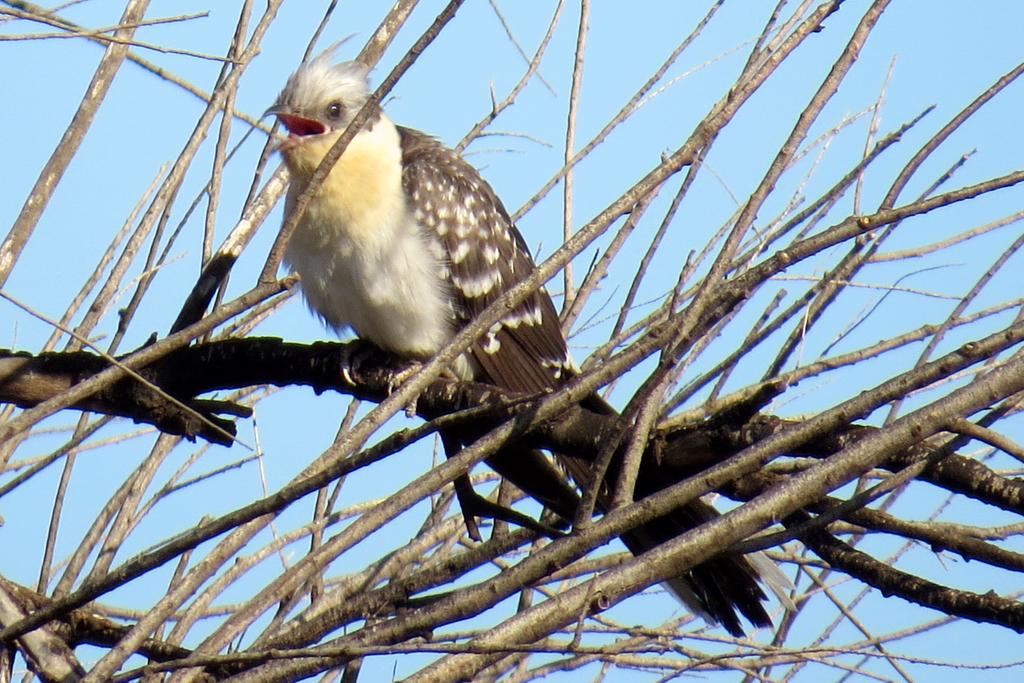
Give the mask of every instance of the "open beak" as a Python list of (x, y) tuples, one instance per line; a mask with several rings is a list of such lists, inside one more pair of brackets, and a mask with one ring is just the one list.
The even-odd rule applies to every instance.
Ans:
[(291, 136), (298, 137), (304, 137), (314, 135), (319, 135), (325, 133), (327, 129), (324, 124), (314, 119), (307, 118), (289, 111), (286, 107), (276, 105), (264, 112), (264, 117), (270, 115), (275, 115)]

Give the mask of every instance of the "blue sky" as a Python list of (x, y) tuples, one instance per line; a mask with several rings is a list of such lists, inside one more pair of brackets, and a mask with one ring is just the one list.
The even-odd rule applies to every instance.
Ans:
[[(130, 63), (125, 65), (4, 291), (49, 316), (58, 317), (145, 189), (180, 150), (202, 108), (193, 96)], [(933, 104), (938, 107), (865, 178), (864, 205), (875, 206), (897, 170), (946, 121), (1022, 58), (1023, 3), (894, 2), (810, 137), (871, 106), (885, 86), (880, 135), (892, 130)], [(679, 219), (685, 227), (666, 240), (645, 288), (648, 299), (671, 287), (681, 262), (730, 216), (758, 182), (807, 99), (820, 82), (867, 3), (850, 0), (748, 104), (715, 146), (707, 167)], [(733, 0), (667, 74), (670, 84), (576, 171), (575, 225), (583, 225), (681, 142), (733, 81), (772, 4)], [(81, 39), (0, 42), (4, 104), (0, 109), (0, 225), (10, 225), (68, 122), (101, 55), (100, 47)], [(492, 88), (500, 100), (526, 68), (488, 2), (469, 0), (445, 32), (401, 81), (386, 104), (392, 118), (454, 144), (490, 109)], [(513, 212), (562, 165), (562, 146), (578, 8), (569, 2), (540, 72), (552, 90), (535, 79), (491, 130), (511, 134), (481, 138), (468, 153)], [(707, 9), (704, 2), (596, 2), (593, 6), (578, 133), (581, 143), (598, 131)], [(265, 473), (272, 489), (282, 484), (332, 442), (346, 399), (292, 388), (261, 402), (256, 415)], [(908, 201), (961, 156), (974, 152), (946, 189), (1018, 170), (1024, 149), (1021, 84), (1017, 83), (960, 130), (931, 158), (903, 198)], [(236, 107), (256, 117), (269, 105), (298, 61), (326, 3), (287, 2), (242, 82)], [(0, 503), (3, 544), (26, 550), (0, 562), (0, 573), (31, 584), (38, 569), (40, 544), (59, 471), (54, 467)], [(153, 332), (165, 333), (198, 272), (204, 204), (189, 221), (122, 347), (135, 348)], [(863, 277), (878, 285), (895, 282), (947, 295), (960, 294), (1020, 231), (1012, 226), (937, 260), (938, 270), (916, 273), (905, 263), (873, 267)], [(148, 440), (89, 454), (70, 493), (59, 555), (73, 547), (104, 498), (92, 492), (120, 479), (148, 449)], [(137, 535), (135, 551), (205, 515), (222, 513), (262, 494), (255, 466), (230, 474), (230, 486), (189, 490)], [(816, 174), (804, 181), (815, 154), (784, 179), (765, 211), (779, 212), (802, 182), (809, 197), (834, 183), (863, 152), (869, 117), (863, 115), (831, 142)], [(924, 658), (999, 661), (1015, 660), (1017, 637), (1002, 629), (966, 624), (954, 628), (958, 652), (948, 650), (954, 630), (939, 631), (908, 648)], [(1024, 193), (1014, 190), (944, 211), (941, 218), (909, 223), (888, 249), (916, 246), (1021, 209)], [(206, 18), (143, 29), (140, 39), (212, 55), (224, 52), (240, 3), (214, 3)], [(874, 378), (859, 369), (801, 391), (778, 409), (793, 416), (842, 399), (916, 357), (916, 348), (870, 365)], [(897, 295), (848, 344), (884, 338), (891, 320), (906, 328), (940, 318), (953, 304), (941, 298)], [(237, 218), (264, 140), (256, 134), (240, 150), (225, 176), (217, 222), (218, 238), (226, 235)], [(615, 311), (657, 220), (642, 225), (581, 322)], [(324, 37), (324, 44), (353, 33), (342, 53), (347, 59), (370, 37), (384, 9), (377, 3), (342, 2)], [(430, 466), (429, 448), (385, 463), (347, 489), (348, 503), (387, 494), (387, 483)], [(519, 224), (538, 256), (548, 255), (561, 241), (561, 189), (556, 189)], [(546, 30), (553, 2), (498, 2), (521, 45), (530, 52)], [(331, 337), (296, 299), (256, 332), (304, 342)], [(33, 350), (49, 335), (47, 325), (0, 301), (0, 345)], [(209, 91), (221, 66), (216, 61), (143, 50), (144, 57)], [(280, 220), (280, 206), (235, 268), (231, 292), (245, 292), (259, 271)], [(425, 1), (379, 65), (374, 83), (389, 70), (444, 4)], [(213, 147), (208, 139), (170, 218), (175, 227), (208, 177)], [(64, 16), (91, 27), (115, 23), (123, 3), (97, 0), (69, 8)], [(908, 619), (905, 602), (872, 596), (864, 609), (880, 621)], [(999, 275), (982, 298), (984, 305), (1017, 296), (1016, 267)], [(207, 11), (209, 2), (152, 2), (151, 17)], [(841, 326), (875, 299), (868, 292), (836, 309), (834, 326)], [(991, 586), (953, 559), (943, 570), (980, 591)], [(598, 328), (572, 338), (579, 359), (603, 339)], [(240, 447), (209, 451), (207, 468), (245, 456)], [(158, 572), (132, 589), (143, 595), (166, 583), (166, 574)], [(921, 680), (955, 680), (949, 670), (921, 668)], [(0, 33), (38, 32), (46, 29), (7, 21)], [(281, 524), (308, 520), (308, 505), (297, 505)], [(46, 437), (18, 456), (25, 459), (46, 451)], [(904, 504), (930, 510), (935, 504), (924, 494)], [(995, 670), (986, 677), (1014, 681), (1020, 673)], [(253, 423), (241, 423), (241, 437), (255, 443)], [(117, 327), (114, 313), (99, 328), (108, 335)], [(389, 675), (392, 663), (383, 659), (368, 663)], [(819, 338), (806, 351), (812, 357), (827, 341)], [(75, 417), (64, 414), (50, 423), (67, 426)], [(238, 140), (247, 126), (237, 122), (231, 139)], [(1020, 581), (1010, 581), (999, 590), (1019, 590)], [(594, 253), (591, 248), (580, 260), (581, 271)]]

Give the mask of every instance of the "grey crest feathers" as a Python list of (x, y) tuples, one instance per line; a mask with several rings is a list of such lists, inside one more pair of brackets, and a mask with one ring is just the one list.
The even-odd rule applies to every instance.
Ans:
[[(369, 68), (360, 62), (350, 61), (335, 63), (335, 50), (341, 46), (340, 41), (313, 59), (302, 64), (289, 78), (284, 88), (268, 113), (284, 111), (321, 122), (330, 129), (344, 128), (366, 102), (369, 96), (368, 76)], [(341, 108), (338, 116), (332, 115), (331, 104), (340, 104)]]

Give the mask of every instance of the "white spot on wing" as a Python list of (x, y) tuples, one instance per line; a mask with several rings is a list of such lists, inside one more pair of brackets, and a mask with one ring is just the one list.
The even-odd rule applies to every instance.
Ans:
[(531, 306), (518, 309), (501, 320), (504, 326), (510, 329), (516, 329), (522, 324), (530, 326), (540, 326), (542, 322), (542, 314), (538, 308)]
[(468, 241), (463, 240), (456, 243), (449, 255), (451, 262), (455, 264), (462, 263), (470, 253), (471, 249)]
[(496, 245), (489, 241), (486, 241), (483, 245), (481, 250), (485, 261), (489, 265), (497, 262), (500, 256), (500, 252)]
[(491, 327), (487, 335), (485, 336), (481, 347), (485, 353), (493, 355), (499, 351), (501, 347), (501, 343), (496, 334), (500, 331), (501, 327), (500, 323)]
[(452, 279), (455, 286), (468, 298), (478, 298), (486, 295), (492, 292), (501, 282), (501, 275), (496, 269), (469, 276), (461, 276), (454, 273)]

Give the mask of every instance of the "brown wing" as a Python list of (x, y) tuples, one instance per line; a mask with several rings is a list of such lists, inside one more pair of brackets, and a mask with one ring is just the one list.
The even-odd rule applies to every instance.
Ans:
[[(524, 241), (493, 191), (473, 167), (434, 139), (411, 129), (400, 128), (403, 153), (403, 187), (419, 222), (449, 270), (454, 311), (459, 327), (466, 324), (510, 287), (526, 278), (535, 268)], [(572, 369), (556, 311), (546, 291), (536, 291), (470, 349), (479, 367), (477, 379), (519, 392), (535, 392), (556, 387)], [(756, 573), (744, 557), (715, 558), (670, 581), (673, 591), (693, 609), (722, 624), (735, 636), (744, 633), (734, 609), (738, 609), (759, 627), (772, 623), (760, 602), (765, 598), (756, 581)], [(567, 519), (573, 518), (577, 497), (539, 452), (502, 449), (488, 460), (493, 468)], [(638, 555), (717, 515), (711, 507), (698, 500), (623, 535), (623, 541)], [(654, 461), (644, 461), (636, 491), (641, 498), (668, 485)], [(592, 478), (589, 462), (561, 456), (560, 460), (578, 482), (588, 485)], [(599, 413), (612, 410), (596, 396), (586, 403)], [(618, 461), (609, 468), (610, 480), (614, 480)], [(606, 496), (599, 496), (599, 503), (603, 508)]]
[[(465, 325), (509, 288), (526, 278), (535, 268), (526, 244), (492, 189), (476, 170), (453, 151), (427, 135), (407, 128), (400, 128), (403, 153), (403, 187), (419, 224), (435, 242), (447, 268), (458, 326)], [(557, 386), (570, 364), (557, 313), (548, 294), (543, 289), (534, 293), (473, 345), (470, 352), (478, 364), (479, 380), (519, 392), (537, 392)]]

